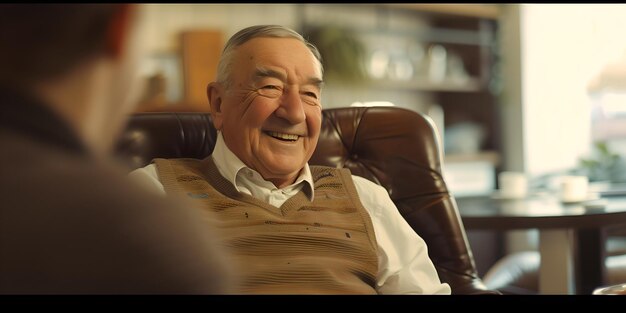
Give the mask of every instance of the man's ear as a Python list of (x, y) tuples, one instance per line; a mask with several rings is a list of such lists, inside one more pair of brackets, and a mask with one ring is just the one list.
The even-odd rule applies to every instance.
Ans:
[(132, 15), (135, 9), (135, 5), (126, 3), (116, 4), (115, 10), (108, 24), (106, 36), (106, 44), (105, 48), (108, 55), (116, 59), (122, 55), (126, 42), (130, 24)]
[(223, 118), (221, 104), (222, 106), (223, 87), (220, 83), (212, 82), (207, 85), (207, 97), (209, 102), (211, 114), (214, 126), (217, 130), (221, 130), (223, 122)]

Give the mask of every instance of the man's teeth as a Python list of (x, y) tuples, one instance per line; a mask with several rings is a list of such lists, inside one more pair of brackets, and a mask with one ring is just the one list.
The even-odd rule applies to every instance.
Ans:
[(273, 132), (269, 131), (268, 134), (273, 137), (284, 140), (288, 140), (293, 141), (297, 140), (299, 137), (298, 135), (292, 134), (287, 134), (283, 133)]

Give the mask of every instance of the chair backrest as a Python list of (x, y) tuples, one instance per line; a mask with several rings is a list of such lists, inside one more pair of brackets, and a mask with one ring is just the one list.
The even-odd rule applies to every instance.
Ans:
[[(322, 128), (317, 148), (309, 164), (349, 168), (353, 174), (364, 177), (386, 188), (401, 214), (411, 226), (427, 243), (430, 257), (435, 265), (441, 280), (450, 284), (453, 294), (497, 294), (498, 292), (486, 288), (478, 276), (462, 222), (454, 199), (449, 192), (442, 176), (442, 157), (435, 127), (430, 119), (416, 112), (396, 107), (351, 108), (323, 109)], [(211, 154), (215, 143), (216, 133), (209, 113), (137, 113), (132, 116), (117, 148), (118, 155), (132, 168), (146, 166), (154, 157), (169, 158), (204, 158)]]

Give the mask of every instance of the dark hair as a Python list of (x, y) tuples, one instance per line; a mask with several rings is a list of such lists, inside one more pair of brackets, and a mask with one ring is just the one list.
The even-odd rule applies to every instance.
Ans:
[(86, 59), (101, 52), (105, 46), (107, 26), (115, 11), (117, 4), (0, 4), (0, 83), (24, 85), (61, 75)]

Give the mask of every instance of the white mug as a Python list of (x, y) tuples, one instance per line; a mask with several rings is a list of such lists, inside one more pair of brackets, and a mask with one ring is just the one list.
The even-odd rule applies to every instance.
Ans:
[(587, 200), (588, 196), (588, 186), (589, 184), (587, 176), (575, 175), (568, 176), (562, 176), (560, 179), (560, 184), (559, 195), (562, 202), (578, 202), (582, 201)]
[(527, 178), (525, 174), (520, 172), (505, 171), (498, 174), (498, 179), (500, 191), (500, 197), (504, 198), (513, 199), (519, 199), (527, 197), (528, 187), (528, 182)]

